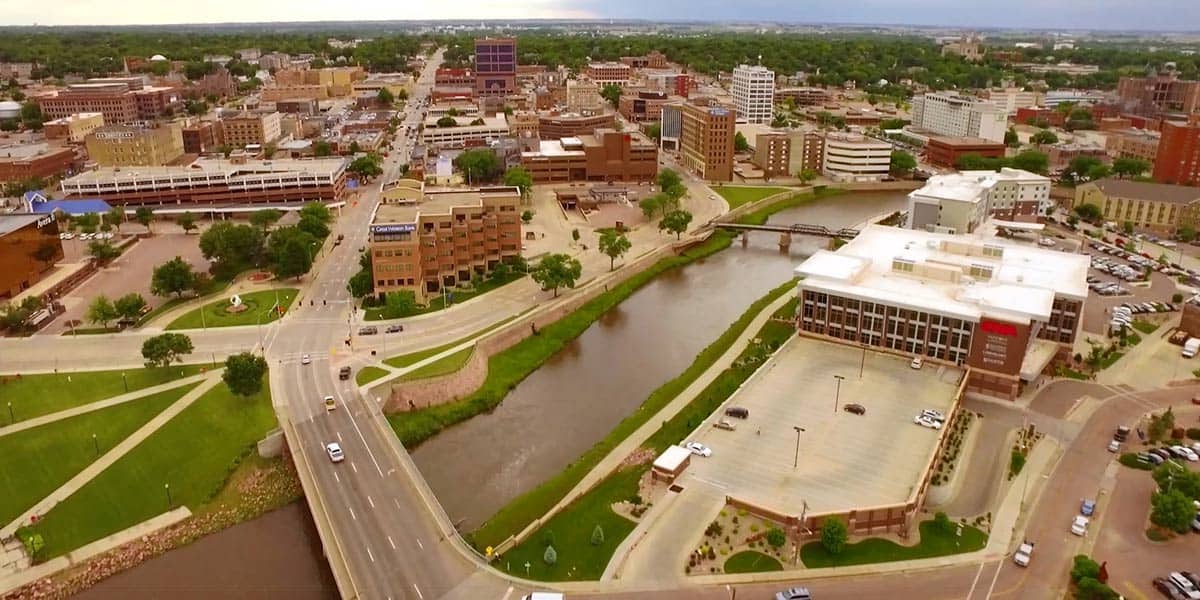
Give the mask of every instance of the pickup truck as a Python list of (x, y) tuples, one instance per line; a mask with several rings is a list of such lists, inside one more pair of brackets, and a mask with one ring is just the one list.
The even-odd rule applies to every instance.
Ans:
[(1185, 358), (1193, 358), (1200, 350), (1200, 338), (1193, 338), (1188, 339), (1185, 343), (1181, 355)]
[(1013, 557), (1014, 563), (1022, 567), (1027, 567), (1029, 564), (1031, 559), (1031, 555), (1034, 549), (1034, 544), (1025, 540), (1018, 548)]

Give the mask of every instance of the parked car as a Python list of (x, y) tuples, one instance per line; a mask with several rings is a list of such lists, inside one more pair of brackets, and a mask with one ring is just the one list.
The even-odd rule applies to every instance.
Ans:
[(1200, 592), (1194, 583), (1180, 572), (1170, 572), (1167, 578), (1170, 583), (1190, 600), (1200, 600)]
[(1192, 449), (1188, 447), (1180, 445), (1170, 447), (1171, 450), (1177, 453), (1180, 457), (1192, 462), (1200, 461), (1200, 456)]
[(775, 600), (812, 600), (812, 597), (807, 588), (790, 588), (776, 593)]
[(729, 407), (725, 409), (725, 415), (730, 416), (737, 418), (744, 419), (748, 418), (749, 413), (747, 409), (742, 407), (738, 407)]
[(712, 449), (698, 442), (693, 441), (687, 443), (685, 446), (692, 454), (703, 457), (710, 457), (712, 454)]
[(1107, 451), (1115, 453), (1120, 450), (1120, 442), (1114, 439), (1115, 440), (1111, 440), (1107, 447)]
[(339, 380), (349, 380), (352, 370), (350, 366), (343, 366), (339, 371)]
[(848, 403), (843, 408), (844, 411), (857, 415), (864, 415), (866, 411), (865, 407), (863, 405), (855, 403)]
[(932, 409), (924, 409), (921, 413), (922, 416), (925, 416), (940, 422), (944, 422), (946, 418), (944, 414), (939, 411)]
[(918, 425), (932, 429), (940, 429), (942, 423), (923, 415), (919, 415), (914, 418), (913, 422)]
[(1013, 557), (1014, 563), (1022, 567), (1027, 567), (1031, 560), (1031, 556), (1034, 549), (1034, 544), (1028, 541), (1024, 541), (1018, 548)]
[(1076, 515), (1073, 520), (1070, 529), (1071, 533), (1078, 536), (1083, 536), (1086, 534), (1089, 522), (1089, 518), (1081, 515)]
[(395, 324), (388, 326), (385, 330), (386, 333), (396, 333), (404, 331), (403, 325), (399, 324)]
[(1155, 589), (1162, 595), (1167, 598), (1173, 600), (1187, 600), (1188, 597), (1176, 587), (1165, 577), (1153, 578), (1152, 584)]
[(715, 428), (732, 431), (736, 429), (736, 425), (732, 422), (726, 419), (717, 420), (713, 425)]
[(1122, 425), (1117, 428), (1114, 434), (1114, 439), (1120, 442), (1125, 442), (1130, 431), (1130, 427)]
[(378, 328), (374, 326), (367, 326), (359, 329), (357, 333), (361, 336), (370, 335), (374, 335), (378, 333)]
[(311, 364), (311, 358), (309, 354), (303, 354), (301, 358), (301, 364), (306, 365)]
[(1089, 499), (1085, 499), (1081, 501), (1080, 511), (1081, 515), (1089, 517), (1094, 514), (1095, 506), (1095, 501)]
[(917, 356), (912, 359), (910, 363), (910, 367), (917, 370), (921, 369), (923, 365), (923, 361), (922, 357)]
[(336, 463), (342, 462), (344, 459), (344, 454), (339, 444), (331, 442), (326, 445), (326, 452), (331, 462)]

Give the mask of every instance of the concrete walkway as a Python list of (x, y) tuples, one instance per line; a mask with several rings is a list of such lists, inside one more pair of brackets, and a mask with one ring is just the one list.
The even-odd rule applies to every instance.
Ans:
[(29, 522), (32, 516), (45, 514), (57, 504), (69, 497), (141, 443), (148, 437), (214, 387), (221, 382), (219, 371), (204, 375), (205, 381), (158, 414), (135, 432), (127, 437), (98, 459), (7, 525), (0, 529), (0, 538), (11, 537), (20, 526)]
[[(701, 544), (705, 525), (716, 517), (725, 504), (725, 496), (720, 490), (703, 485), (689, 485), (683, 492), (660, 509), (658, 503), (650, 510), (659, 510), (660, 515), (640, 526), (626, 539), (630, 542), (625, 554), (615, 554), (604, 575), (627, 581), (648, 581), (681, 580), (685, 577), (683, 569), (687, 563), (690, 552)], [(686, 532), (687, 537), (680, 538)]]
[(0, 437), (23, 431), (60, 420), (103, 409), (155, 394), (202, 381), (209, 376), (205, 373), (191, 376), (127, 393), (64, 410), (21, 421), (11, 425), (0, 427)]

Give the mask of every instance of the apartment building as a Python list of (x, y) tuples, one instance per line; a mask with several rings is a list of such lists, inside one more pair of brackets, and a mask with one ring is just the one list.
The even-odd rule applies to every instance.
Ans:
[(603, 182), (644, 182), (653, 181), (657, 175), (658, 148), (653, 141), (638, 133), (619, 132), (609, 128), (601, 128), (591, 134), (541, 141), (537, 150), (521, 153), (521, 166), (530, 173), (535, 183), (588, 181)]
[(910, 356), (920, 356), (929, 361), (967, 367), (966, 391), (1014, 400), (1026, 386), (1036, 381), (1054, 360), (1069, 357), (1082, 320), (1089, 263), (1087, 255), (1043, 249), (990, 237), (945, 234), (871, 225), (835, 252), (820, 250), (797, 267), (799, 304), (798, 328), (803, 335)]
[(981, 138), (994, 142), (1003, 143), (1007, 127), (1007, 113), (994, 103), (962, 96), (955, 92), (935, 92), (914, 96), (912, 104), (912, 126), (938, 135), (954, 137), (972, 137)]
[(1087, 203), (1100, 208), (1105, 220), (1118, 223), (1131, 222), (1136, 229), (1152, 231), (1164, 235), (1173, 235), (1183, 226), (1195, 228), (1200, 226), (1200, 188), (1185, 186), (1108, 178), (1077, 185), (1071, 208)]
[(1162, 124), (1161, 138), (1153, 164), (1153, 173), (1154, 179), (1161, 182), (1194, 185), (1200, 184), (1200, 114), (1195, 114), (1186, 122), (1167, 121)]
[(223, 143), (236, 148), (251, 145), (263, 146), (278, 141), (281, 136), (281, 114), (277, 112), (263, 113), (242, 112), (231, 115), (223, 115), (219, 122)]
[(35, 178), (50, 178), (68, 173), (77, 165), (75, 151), (70, 148), (55, 146), (44, 143), (8, 143), (0, 146), (0, 183), (23, 181)]
[(925, 147), (926, 161), (934, 165), (950, 168), (954, 168), (961, 157), (968, 154), (973, 154), (988, 158), (1001, 158), (1005, 156), (1006, 146), (1002, 143), (995, 142), (981, 138), (965, 137), (931, 136)]
[(652, 121), (660, 121), (662, 117), (662, 108), (665, 104), (682, 100), (682, 98), (670, 95), (665, 92), (641, 90), (634, 93), (626, 93), (619, 98), (618, 110), (625, 119), (637, 123)]
[(75, 114), (45, 122), (43, 126), (43, 133), (47, 140), (59, 140), (71, 143), (83, 143), (86, 136), (105, 124), (102, 113), (96, 112)]
[(731, 181), (733, 177), (734, 146), (736, 111), (732, 107), (724, 106), (705, 98), (699, 98), (681, 105), (680, 159), (682, 164), (704, 179), (712, 181)]
[[(824, 157), (825, 133), (818, 131), (793, 132), (790, 152), (789, 165), (788, 169), (791, 174), (796, 175), (806, 170), (810, 170), (815, 173), (823, 172)], [(890, 152), (889, 154), (889, 167), (890, 165)]]
[(607, 128), (615, 128), (615, 117), (613, 113), (590, 115), (568, 113), (558, 114), (551, 113), (537, 116), (537, 127), (538, 137), (549, 140), (555, 140), (589, 134), (598, 129)]
[(830, 132), (825, 135), (823, 147), (822, 174), (838, 182), (871, 182), (880, 181), (889, 174), (892, 147), (889, 143), (859, 134), (836, 132)]
[(1046, 177), (1018, 169), (1004, 168), (1000, 171), (971, 171), (933, 176), (921, 188), (910, 193), (908, 197), (908, 229), (966, 234), (975, 232), (988, 218), (1016, 222), (1036, 222), (1039, 216), (1050, 203), (1051, 180)]
[(487, 38), (475, 40), (475, 75), (474, 90), (476, 96), (497, 96), (504, 97), (516, 92), (516, 77), (517, 65), (516, 46), (517, 42), (515, 38)]
[(488, 273), (501, 263), (514, 260), (520, 255), (521, 223), (519, 218), (520, 190), (515, 187), (493, 187), (462, 191), (425, 192), (395, 196), (394, 201), (381, 202), (371, 220), (369, 238), (375, 291), (381, 299), (389, 292), (412, 291), (421, 304), (442, 294), (443, 290), (471, 280), (474, 276)]
[(606, 101), (600, 94), (601, 88), (596, 82), (588, 80), (573, 80), (566, 82), (566, 107), (569, 112), (584, 114), (592, 114), (604, 111)]
[(791, 137), (788, 133), (780, 131), (776, 132), (759, 133), (755, 138), (752, 162), (762, 170), (765, 177), (789, 176), (791, 157)]
[(594, 82), (602, 88), (609, 85), (616, 85), (621, 87), (625, 87), (629, 84), (632, 74), (632, 70), (630, 66), (619, 62), (594, 62), (588, 64), (585, 69), (585, 74), (587, 78)]
[(86, 146), (90, 160), (102, 167), (165, 166), (179, 159), (184, 153), (184, 148), (181, 124), (177, 123), (144, 126), (112, 125), (101, 127), (86, 138)]
[(768, 123), (772, 120), (775, 91), (775, 75), (773, 71), (759, 65), (751, 66), (743, 64), (735, 67), (732, 73), (731, 93), (738, 116), (746, 122), (755, 124)]
[(100, 198), (112, 205), (131, 206), (203, 206), (232, 207), (248, 205), (277, 205), (315, 201), (334, 203), (341, 201), (345, 190), (346, 170), (350, 160), (343, 158), (322, 158), (305, 160), (281, 159), (262, 161), (243, 161), (235, 159), (200, 159), (188, 166), (142, 167), (136, 169), (111, 167), (88, 171), (62, 181), (60, 188), (66, 199)]

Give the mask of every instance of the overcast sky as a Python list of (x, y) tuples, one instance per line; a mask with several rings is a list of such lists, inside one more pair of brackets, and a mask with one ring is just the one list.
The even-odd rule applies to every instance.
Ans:
[[(423, 0), (359, 0), (344, 4), (321, 0), (204, 0), (200, 3), (165, 0), (53, 0), (45, 3), (17, 0), (0, 0), (0, 25), (148, 24), (171, 23), (343, 20), (546, 18), (622, 18), (724, 20), (774, 20), (800, 22), (889, 23), (975, 27), (1021, 27), (1067, 29), (1138, 29), (1157, 30), (1200, 29), (1200, 0), (926, 0), (469, 0), (435, 1)], [(342, 6), (352, 8), (353, 14), (337, 11)]]

